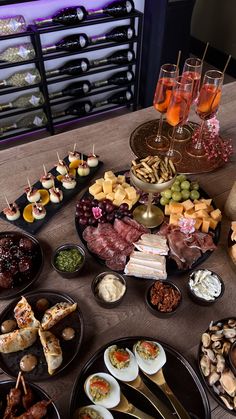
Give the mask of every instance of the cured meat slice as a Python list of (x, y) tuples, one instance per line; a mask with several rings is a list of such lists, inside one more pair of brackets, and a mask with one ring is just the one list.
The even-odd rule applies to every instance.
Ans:
[(175, 260), (179, 269), (185, 269), (191, 267), (196, 260), (200, 258), (201, 254), (201, 251), (197, 248), (196, 247), (192, 248), (188, 247), (188, 246), (185, 240), (185, 234), (179, 231), (175, 230), (168, 234), (168, 240), (170, 251), (170, 257)]
[(98, 255), (100, 258), (105, 260), (114, 257), (115, 253), (115, 252), (109, 245), (108, 241), (104, 238), (98, 238), (88, 242), (88, 249), (92, 252)]
[(209, 234), (204, 233), (197, 231), (195, 231), (190, 237), (186, 239), (188, 246), (192, 248), (193, 247), (197, 247), (204, 253), (209, 250), (212, 251), (216, 249), (216, 245), (214, 244), (212, 236)]
[(96, 228), (91, 226), (89, 226), (84, 229), (86, 230), (84, 230), (82, 235), (84, 240), (88, 242), (89, 241), (93, 238), (95, 233), (96, 233)]
[(132, 226), (127, 224), (121, 220), (116, 219), (114, 223), (114, 229), (116, 230), (120, 237), (121, 237), (129, 243), (132, 243), (138, 240), (142, 234), (141, 232)]
[(126, 257), (124, 254), (118, 253), (111, 259), (106, 261), (106, 266), (112, 270), (117, 271), (123, 271), (125, 267), (126, 263)]
[(143, 233), (150, 233), (150, 230), (147, 228), (143, 226), (135, 220), (131, 218), (128, 217), (124, 217), (123, 220), (125, 223), (132, 226), (138, 230)]

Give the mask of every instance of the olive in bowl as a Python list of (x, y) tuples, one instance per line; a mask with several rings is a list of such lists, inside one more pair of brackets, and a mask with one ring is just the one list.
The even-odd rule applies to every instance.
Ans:
[(125, 278), (121, 275), (117, 273), (109, 272), (110, 271), (101, 273), (94, 278), (91, 285), (91, 289), (95, 299), (97, 303), (101, 306), (105, 308), (112, 308), (118, 305), (123, 299), (125, 295), (127, 288), (126, 282)]
[(158, 280), (154, 282), (147, 288), (145, 296), (145, 301), (148, 309), (154, 316), (162, 318), (166, 318), (171, 316), (176, 313), (182, 301), (182, 294), (179, 288), (173, 283), (169, 281), (162, 281)]
[(85, 251), (80, 245), (67, 243), (60, 246), (54, 251), (51, 259), (51, 263), (53, 267), (56, 271), (58, 273), (63, 277), (68, 279), (77, 277), (85, 263)]
[(224, 283), (220, 276), (216, 273), (210, 270), (206, 269), (199, 269), (191, 272), (188, 282), (187, 287), (188, 294), (193, 301), (198, 304), (205, 306), (209, 306), (213, 304), (217, 301), (223, 296), (225, 289)]

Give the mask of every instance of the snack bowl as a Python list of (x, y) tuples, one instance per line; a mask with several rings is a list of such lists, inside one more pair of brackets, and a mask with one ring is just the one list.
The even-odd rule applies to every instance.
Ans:
[[(73, 278), (78, 277), (80, 272), (85, 264), (86, 256), (84, 249), (79, 245), (71, 243), (66, 243), (56, 248), (52, 255), (51, 260), (51, 264), (56, 272), (64, 278), (70, 279)], [(73, 249), (77, 250), (82, 256), (82, 261), (76, 269), (72, 271), (63, 270), (58, 268), (56, 265), (56, 259), (60, 252), (69, 250), (73, 250)]]
[[(165, 280), (156, 280), (149, 285), (146, 290), (145, 297), (145, 302), (148, 309), (154, 316), (162, 318), (167, 318), (175, 314), (178, 310), (182, 302), (182, 295), (181, 291), (173, 282)], [(159, 291), (164, 288), (163, 287), (164, 285), (165, 292), (168, 293), (173, 290), (177, 294), (175, 295), (179, 295), (179, 300), (172, 310), (168, 311), (163, 311), (165, 310), (158, 309), (157, 305), (153, 304), (152, 299), (152, 295), (155, 290), (156, 287), (160, 288)], [(156, 296), (160, 295), (160, 292), (159, 293), (157, 289), (156, 292)], [(165, 300), (163, 300), (162, 303), (164, 305)]]
[[(124, 297), (126, 293), (127, 289), (127, 284), (125, 279), (123, 275), (110, 271), (106, 271), (108, 272), (103, 272), (97, 275), (93, 280), (91, 284), (91, 289), (94, 297), (97, 303), (104, 308), (111, 308), (115, 307), (120, 304)], [(108, 276), (113, 275), (114, 277), (114, 281), (117, 281), (125, 287), (123, 294), (120, 297), (113, 301), (109, 301), (105, 299), (105, 295), (109, 296), (110, 298), (110, 292), (114, 292), (114, 286), (111, 287), (109, 293), (108, 289), (108, 285), (104, 285), (104, 278)], [(102, 279), (103, 281), (103, 287), (104, 297), (102, 297), (102, 292), (101, 288), (99, 291), (99, 288), (102, 284)]]
[(236, 374), (236, 340), (232, 345), (229, 352), (229, 361), (232, 371), (234, 374), (235, 376)]
[[(219, 300), (223, 295), (225, 290), (225, 286), (223, 281), (221, 277), (216, 273), (215, 272), (208, 269), (196, 269), (190, 273), (187, 285), (187, 289), (189, 297), (196, 303), (203, 306), (209, 306), (213, 304)], [(190, 285), (190, 281), (195, 278), (196, 273), (200, 272), (209, 271), (210, 274), (215, 276), (218, 280), (219, 284), (221, 285), (221, 289), (220, 294), (216, 297), (209, 300), (208, 298), (208, 300), (197, 295), (191, 287)]]

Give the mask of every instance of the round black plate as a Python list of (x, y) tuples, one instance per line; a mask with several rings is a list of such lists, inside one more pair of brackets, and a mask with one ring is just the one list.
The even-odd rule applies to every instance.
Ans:
[[(222, 408), (231, 414), (231, 415), (236, 416), (236, 411), (228, 409), (221, 399), (217, 395), (214, 391), (212, 387), (208, 384), (207, 379), (204, 375), (201, 369), (200, 364), (200, 359), (202, 351), (201, 350), (202, 345), (200, 341), (200, 343), (198, 353), (198, 367), (203, 381), (205, 385), (205, 386), (211, 395)], [(226, 322), (230, 319), (234, 319), (235, 321), (236, 317), (235, 316), (229, 317), (219, 320), (213, 322), (213, 325), (216, 325), (218, 323), (223, 322), (221, 323)], [(228, 357), (226, 357), (226, 363), (229, 369), (231, 369), (229, 362)], [(203, 332), (204, 333), (208, 332), (208, 329)]]
[(12, 240), (17, 240), (17, 241), (21, 238), (29, 238), (35, 245), (35, 250), (33, 258), (33, 267), (31, 275), (29, 280), (25, 280), (21, 282), (21, 284), (12, 288), (6, 289), (0, 288), (0, 300), (13, 298), (18, 295), (22, 295), (24, 291), (34, 283), (38, 278), (42, 270), (44, 260), (43, 253), (42, 249), (38, 240), (33, 236), (29, 234), (25, 233), (11, 232), (5, 231), (7, 232), (0, 232), (0, 239), (5, 238), (12, 238)]
[[(202, 264), (205, 260), (209, 258), (213, 251), (208, 250), (207, 252), (203, 253), (199, 259), (189, 268), (185, 269), (179, 269), (175, 261), (167, 257), (166, 264), (167, 276), (175, 275), (179, 275), (189, 271), (196, 268), (198, 265)], [(79, 224), (75, 217), (75, 224), (77, 232), (81, 241), (84, 245), (89, 253), (101, 264), (105, 267), (105, 261), (95, 254), (89, 250), (87, 246), (87, 242), (83, 238), (83, 232), (85, 227)], [(219, 242), (221, 227), (221, 223), (218, 223), (217, 227), (213, 233), (214, 234), (213, 239), (214, 242), (217, 246), (218, 240)], [(201, 196), (206, 199), (210, 199), (209, 195), (202, 189), (200, 187), (199, 191)], [(91, 197), (89, 193), (88, 188), (84, 194), (79, 199)], [(128, 171), (120, 171), (119, 173), (115, 173), (115, 175), (122, 174), (122, 175)], [(212, 201), (212, 205), (215, 209), (216, 207)], [(140, 204), (137, 202), (136, 206)], [(160, 206), (161, 210), (164, 208)], [(124, 273), (121, 270), (120, 273)]]
[[(190, 412), (193, 419), (211, 419), (210, 411), (208, 399), (204, 389), (197, 375), (192, 367), (184, 357), (171, 347), (161, 342), (160, 343), (166, 351), (167, 361), (163, 368), (163, 372), (167, 382), (188, 412)], [(144, 339), (149, 340), (156, 340), (152, 338), (137, 336), (139, 337), (130, 337), (118, 339), (109, 343), (98, 350), (86, 364), (83, 368), (74, 385), (71, 397), (70, 412), (71, 418), (77, 408), (92, 403), (85, 394), (84, 389), (84, 382), (89, 375), (98, 372), (108, 372), (104, 364), (103, 357), (104, 351), (108, 346), (116, 344), (120, 347), (126, 347), (132, 350), (134, 343), (138, 340)], [(149, 402), (136, 391), (120, 383), (123, 392), (130, 402), (140, 409), (158, 419), (156, 411)], [(145, 382), (151, 390), (171, 408), (166, 398), (156, 385), (143, 376)], [(115, 418), (120, 419), (124, 418), (124, 415), (111, 411)]]
[[(22, 357), (27, 354), (34, 354), (38, 360), (38, 365), (32, 372), (24, 373), (26, 380), (33, 381), (43, 381), (52, 378), (61, 372), (70, 364), (77, 354), (81, 346), (83, 334), (83, 321), (82, 314), (78, 308), (75, 311), (67, 316), (49, 330), (60, 340), (63, 357), (63, 361), (61, 365), (53, 375), (49, 375), (48, 372), (46, 360), (44, 356), (43, 349), (39, 337), (37, 339), (34, 344), (25, 350), (7, 354), (0, 353), (0, 368), (7, 374), (14, 377), (17, 377), (19, 370), (19, 364)], [(25, 295), (34, 312), (37, 319), (41, 320), (43, 313), (40, 313), (35, 310), (35, 303), (41, 298), (46, 298), (49, 302), (51, 306), (59, 302), (66, 302), (73, 303), (75, 302), (71, 297), (66, 294), (58, 293), (51, 290), (39, 290), (39, 291), (26, 294)], [(11, 302), (0, 315), (0, 325), (4, 320), (14, 318), (13, 310), (19, 299), (19, 298)], [(66, 327), (72, 327), (76, 331), (75, 338), (70, 341), (65, 341), (61, 336), (62, 330)]]
[[(11, 388), (15, 387), (16, 381), (14, 380), (6, 380), (0, 382), (0, 417), (4, 417), (3, 416), (6, 405), (6, 397), (9, 392)], [(32, 383), (28, 383), (30, 386), (35, 396), (35, 403), (42, 400), (51, 400), (51, 399), (44, 390)], [(48, 413), (45, 417), (45, 419), (60, 419), (60, 415), (55, 404), (54, 405), (53, 400), (48, 407), (47, 409)]]

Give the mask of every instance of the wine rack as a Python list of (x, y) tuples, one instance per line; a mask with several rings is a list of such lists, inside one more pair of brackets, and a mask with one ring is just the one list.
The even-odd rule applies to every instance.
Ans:
[[(128, 15), (120, 17), (92, 17), (76, 25), (70, 26), (66, 26), (55, 24), (44, 27), (38, 27), (35, 25), (29, 25), (27, 32), (12, 35), (0, 36), (0, 50), (4, 40), (19, 38), (19, 44), (22, 37), (29, 37), (35, 49), (35, 58), (31, 60), (11, 63), (0, 63), (0, 70), (4, 68), (11, 68), (17, 73), (17, 66), (22, 66), (26, 69), (29, 64), (38, 69), (41, 77), (40, 83), (19, 87), (5, 87), (0, 89), (0, 103), (8, 102), (3, 98), (10, 93), (19, 92), (19, 95), (32, 91), (39, 90), (44, 96), (44, 104), (31, 108), (14, 108), (0, 112), (0, 144), (10, 141), (15, 141), (25, 133), (28, 137), (37, 130), (44, 128), (51, 136), (57, 132), (57, 128), (64, 124), (69, 124), (78, 120), (91, 119), (96, 115), (113, 111), (126, 106), (136, 110), (138, 105), (139, 91), (139, 79), (143, 21), (143, 14), (136, 10)], [(67, 37), (67, 30), (76, 29), (80, 32), (86, 32), (85, 28), (96, 24), (96, 31), (99, 35), (102, 31), (100, 26), (105, 23), (115, 23), (117, 27), (127, 25), (134, 29), (135, 27), (135, 36), (131, 39), (125, 40), (121, 42), (110, 42), (106, 40), (93, 45), (89, 45), (79, 51), (68, 51), (52, 52), (48, 54), (43, 53), (43, 47), (42, 36), (47, 33), (64, 31), (62, 36)], [(112, 64), (105, 63), (98, 66), (91, 66), (88, 71), (79, 75), (73, 75), (65, 74), (48, 77), (46, 73), (47, 63), (51, 60), (63, 58), (74, 59), (83, 58), (83, 54), (97, 50), (101, 51), (101, 58), (105, 57), (112, 47), (112, 52), (116, 51), (122, 51), (119, 47), (124, 45), (126, 49), (135, 50), (135, 57), (132, 61), (124, 63)], [(51, 87), (55, 89), (56, 83), (82, 81), (89, 79), (89, 76), (98, 74), (98, 80), (103, 79), (102, 73), (113, 72), (127, 71), (131, 71), (135, 74), (133, 80), (122, 85), (111, 84), (94, 89), (81, 97), (69, 96), (62, 96), (58, 98), (49, 98), (49, 92)], [(129, 89), (133, 92), (132, 100), (125, 104), (109, 104), (100, 108), (95, 107), (90, 114), (80, 117), (76, 115), (69, 115), (56, 117), (57, 106), (66, 109), (72, 104), (90, 100), (96, 104), (96, 96), (100, 95), (99, 102), (118, 92), (123, 92)], [(1, 133), (1, 127), (5, 125), (4, 119), (14, 116), (14, 120), (18, 120), (22, 117), (32, 113), (37, 115), (37, 112), (44, 112), (47, 119), (47, 125), (44, 127), (27, 128)]]

